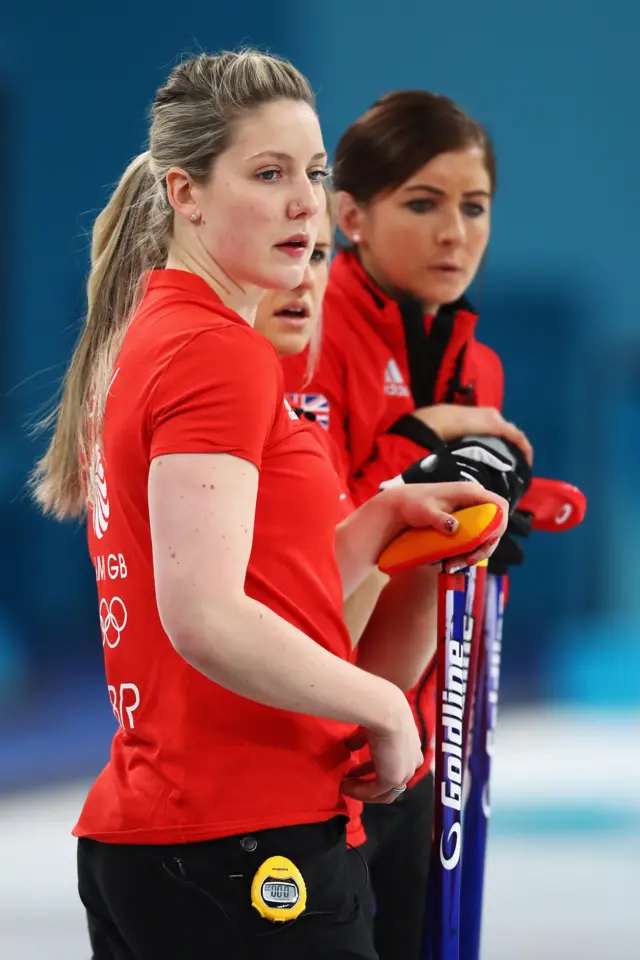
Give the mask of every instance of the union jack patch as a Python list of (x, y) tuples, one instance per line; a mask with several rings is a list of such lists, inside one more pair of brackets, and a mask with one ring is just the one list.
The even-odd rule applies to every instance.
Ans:
[(321, 426), (328, 430), (329, 426), (329, 404), (327, 399), (323, 395), (299, 393), (300, 394), (288, 394), (289, 401), (294, 408), (302, 410), (303, 413), (312, 415)]

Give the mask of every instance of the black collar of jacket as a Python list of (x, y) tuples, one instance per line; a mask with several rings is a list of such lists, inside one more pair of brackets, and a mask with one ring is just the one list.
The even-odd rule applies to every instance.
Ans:
[[(340, 250), (332, 267), (332, 275), (352, 305), (387, 344), (394, 354), (400, 349), (406, 349), (412, 395), (416, 408), (433, 404), (442, 363), (456, 328), (456, 318), (465, 316), (472, 319), (471, 330), (479, 316), (465, 295), (452, 303), (442, 305), (429, 325), (425, 321), (424, 308), (418, 300), (409, 296), (394, 298), (380, 290), (364, 269), (354, 248)], [(474, 403), (473, 388), (462, 384), (461, 377), (469, 334), (463, 337), (455, 336), (460, 342), (456, 350), (454, 370), (442, 402)]]
[[(456, 318), (462, 311), (477, 316), (468, 300), (464, 297), (453, 303), (443, 305), (433, 318), (428, 333), (426, 327), (423, 307), (417, 300), (407, 298), (398, 302), (404, 333), (412, 394), (416, 408), (433, 405), (436, 401), (436, 388), (441, 368), (453, 334)], [(461, 381), (462, 367), (466, 350), (466, 342), (463, 342), (457, 352), (454, 373), (443, 402), (455, 402), (463, 388)]]

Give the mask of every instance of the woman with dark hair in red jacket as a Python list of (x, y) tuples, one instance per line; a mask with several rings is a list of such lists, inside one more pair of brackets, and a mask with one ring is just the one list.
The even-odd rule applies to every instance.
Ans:
[[(286, 388), (303, 408), (322, 409), (327, 428), (341, 450), (343, 475), (356, 505), (377, 494), (381, 484), (435, 449), (469, 435), (491, 435), (511, 442), (530, 464), (533, 452), (523, 432), (502, 417), (503, 373), (498, 355), (474, 338), (478, 314), (464, 296), (480, 266), (489, 242), (491, 206), (496, 184), (496, 161), (488, 133), (448, 98), (423, 91), (401, 91), (382, 97), (344, 133), (337, 147), (334, 170), (340, 229), (351, 245), (335, 256), (323, 307), (323, 335), (319, 362), (311, 383), (302, 388), (305, 356), (285, 361)], [(404, 797), (391, 808), (364, 807), (363, 822), (368, 837), (363, 849), (369, 862), (376, 905), (375, 934), (381, 960), (411, 960), (420, 956), (431, 830), (433, 780), (431, 775), (435, 672), (428, 663), (410, 692), (426, 758)]]

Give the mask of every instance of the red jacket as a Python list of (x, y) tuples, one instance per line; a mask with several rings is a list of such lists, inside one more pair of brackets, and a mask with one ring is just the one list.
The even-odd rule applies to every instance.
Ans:
[[(284, 360), (285, 388), (294, 398), (296, 406), (315, 414), (341, 449), (343, 478), (357, 506), (376, 494), (382, 481), (392, 478), (429, 450), (433, 435), (410, 412), (440, 402), (502, 407), (504, 374), (497, 353), (475, 339), (477, 314), (465, 300), (440, 309), (436, 318), (424, 315), (420, 306), (412, 302), (400, 304), (380, 291), (364, 271), (353, 251), (342, 251), (334, 258), (323, 306), (322, 348), (319, 362), (311, 383), (303, 386), (308, 357), (304, 354)], [(433, 754), (431, 744), (435, 720), (435, 672), (431, 665), (410, 695), (423, 743), (425, 762), (413, 782), (430, 770)]]
[(416, 418), (406, 416), (418, 407), (444, 402), (501, 407), (503, 394), (503, 370), (497, 354), (474, 338), (477, 315), (465, 301), (440, 310), (435, 321), (413, 304), (402, 306), (379, 291), (364, 272), (353, 252), (340, 252), (334, 260), (323, 305), (322, 349), (318, 366), (310, 385), (302, 386), (307, 361), (306, 354), (284, 360), (286, 391), (295, 395), (296, 405), (316, 414), (342, 450), (344, 475), (357, 506), (377, 493), (381, 482), (394, 476), (429, 449), (429, 432)]

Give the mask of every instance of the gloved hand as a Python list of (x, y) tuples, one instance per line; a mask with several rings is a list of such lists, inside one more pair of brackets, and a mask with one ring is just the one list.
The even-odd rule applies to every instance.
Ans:
[(488, 562), (488, 572), (500, 575), (508, 573), (510, 567), (520, 565), (524, 562), (525, 556), (523, 547), (516, 537), (527, 537), (531, 534), (533, 513), (516, 509), (511, 515), (506, 531)]
[(442, 442), (431, 454), (413, 463), (404, 471), (394, 478), (381, 484), (381, 489), (405, 483), (473, 481), (502, 496), (510, 503), (511, 512), (515, 511), (519, 501), (531, 482), (531, 470), (520, 448), (515, 444), (500, 437), (488, 436), (468, 436), (448, 443)]

